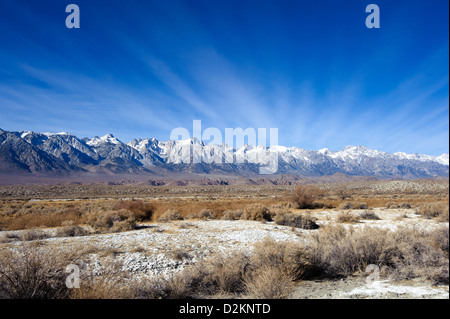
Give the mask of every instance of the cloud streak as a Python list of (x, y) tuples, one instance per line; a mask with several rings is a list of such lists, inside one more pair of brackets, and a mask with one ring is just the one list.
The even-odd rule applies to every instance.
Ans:
[[(68, 131), (83, 137), (111, 133), (125, 141), (135, 137), (154, 137), (167, 141), (172, 129), (181, 126), (191, 130), (193, 120), (202, 120), (203, 128), (216, 127), (223, 132), (227, 128), (279, 128), (279, 144), (310, 149), (328, 148), (337, 150), (349, 145), (362, 145), (390, 152), (399, 151), (437, 155), (448, 151), (448, 30), (439, 27), (448, 24), (448, 16), (442, 13), (448, 5), (444, 2), (432, 5), (418, 0), (410, 1), (408, 7), (388, 2), (383, 5), (387, 12), (404, 14), (386, 17), (378, 33), (368, 31), (360, 21), (359, 7), (348, 4), (336, 8), (331, 1), (323, 8), (315, 2), (290, 3), (272, 1), (256, 6), (257, 2), (219, 1), (213, 6), (207, 1), (131, 1), (126, 4), (113, 3), (104, 9), (96, 2), (80, 0), (82, 26), (78, 33), (70, 32), (56, 22), (64, 17), (52, 1), (43, 1), (39, 7), (34, 2), (25, 0), (18, 3), (6, 1), (0, 9), (0, 28), (13, 30), (11, 35), (0, 35), (3, 46), (0, 50), (0, 127), (10, 130)], [(418, 27), (405, 17), (418, 16), (424, 5), (431, 13)], [(16, 20), (7, 16), (19, 13), (24, 8), (27, 17)], [(45, 39), (44, 32), (51, 32), (52, 39)], [(339, 15), (345, 16), (345, 21), (338, 20)]]

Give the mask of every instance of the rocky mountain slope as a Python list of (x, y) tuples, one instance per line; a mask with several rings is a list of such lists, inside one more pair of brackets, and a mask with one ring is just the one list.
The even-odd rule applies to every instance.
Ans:
[(81, 139), (69, 133), (38, 133), (30, 131), (14, 132), (0, 130), (0, 172), (22, 172), (61, 175), (82, 172), (113, 174), (117, 173), (157, 175), (167, 173), (232, 175), (237, 176), (259, 175), (261, 166), (267, 165), (267, 158), (276, 158), (275, 174), (291, 174), (304, 177), (315, 177), (342, 174), (353, 176), (367, 176), (379, 178), (399, 178), (410, 179), (414, 178), (445, 177), (449, 176), (449, 155), (433, 156), (417, 154), (390, 153), (374, 150), (361, 146), (349, 146), (337, 152), (326, 149), (316, 151), (293, 147), (274, 146), (269, 147), (247, 145), (236, 149), (223, 145), (208, 145), (196, 139), (162, 142), (153, 138), (145, 139), (135, 139), (125, 144), (110, 134), (100, 137)]

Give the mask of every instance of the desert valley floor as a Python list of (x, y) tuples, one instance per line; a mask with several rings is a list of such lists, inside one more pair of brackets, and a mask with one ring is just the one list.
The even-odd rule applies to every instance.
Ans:
[[(55, 265), (64, 268), (71, 258), (82, 270), (81, 289), (69, 291), (68, 297), (145, 298), (311, 298), (318, 299), (355, 298), (449, 298), (448, 279), (448, 181), (425, 180), (405, 181), (398, 180), (305, 185), (300, 187), (314, 199), (302, 206), (304, 198), (295, 198), (296, 186), (270, 186), (260, 185), (160, 187), (156, 186), (110, 185), (0, 186), (0, 271), (24, 271), (12, 268), (8, 261), (26, 258), (39, 261), (39, 256), (55, 256)], [(375, 273), (368, 271), (368, 264), (376, 264), (376, 280), (370, 280)], [(0, 293), (7, 297), (11, 286), (4, 286)], [(198, 271), (202, 278), (213, 278), (198, 285)], [(286, 282), (284, 287), (272, 287), (275, 282)], [(262, 290), (269, 286), (273, 289), (272, 294)]]

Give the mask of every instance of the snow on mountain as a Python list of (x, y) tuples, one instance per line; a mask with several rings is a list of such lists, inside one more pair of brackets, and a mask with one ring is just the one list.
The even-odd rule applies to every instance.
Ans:
[[(195, 138), (163, 142), (153, 138), (135, 139), (125, 144), (110, 134), (100, 137), (80, 139), (66, 132), (56, 133), (36, 133), (31, 131), (11, 132), (0, 130), (0, 151), (3, 155), (0, 160), (8, 162), (0, 165), (6, 167), (19, 167), (32, 172), (35, 166), (44, 171), (48, 168), (57, 171), (68, 171), (73, 170), (147, 173), (158, 167), (162, 169), (200, 173), (208, 173), (214, 171), (225, 172), (230, 174), (255, 173), (258, 165), (266, 165), (268, 158), (276, 158), (277, 174), (293, 174), (301, 176), (319, 176), (339, 173), (387, 178), (414, 178), (440, 176), (449, 176), (449, 155), (432, 156), (421, 154), (410, 154), (399, 152), (393, 154), (367, 148), (363, 146), (348, 146), (338, 152), (326, 148), (316, 151), (299, 148), (276, 145), (270, 147), (246, 145), (236, 149), (224, 144), (207, 144)], [(16, 152), (23, 152), (22, 156), (15, 156)], [(15, 145), (20, 145), (21, 149), (15, 149)], [(53, 157), (55, 163), (51, 163)], [(41, 160), (46, 162), (40, 164)]]
[(443, 154), (437, 157), (436, 156), (434, 160), (444, 165), (450, 166), (449, 165), (449, 154)]
[(111, 134), (107, 134), (107, 135), (100, 137), (95, 137), (85, 143), (88, 145), (93, 146), (97, 146), (102, 143), (120, 144), (121, 144), (121, 142)]

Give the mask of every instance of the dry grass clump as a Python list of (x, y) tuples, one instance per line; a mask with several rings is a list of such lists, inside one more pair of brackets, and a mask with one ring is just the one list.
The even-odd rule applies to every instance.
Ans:
[(405, 202), (401, 203), (397, 203), (389, 202), (384, 205), (388, 208), (393, 209), (397, 209), (401, 208), (406, 209), (410, 209), (412, 207), (411, 204)]
[(410, 209), (412, 207), (411, 204), (405, 202), (405, 203), (400, 204), (400, 208), (406, 209)]
[(13, 248), (2, 248), (0, 252), (0, 299), (43, 299), (68, 298), (70, 293), (69, 289), (66, 286), (65, 280), (68, 275), (65, 270), (68, 265), (74, 263), (78, 260), (79, 256), (73, 253), (61, 252), (44, 252), (39, 246), (28, 243), (23, 243)]
[(45, 206), (40, 206), (36, 207), (32, 207), (27, 209), (21, 209), (12, 214), (5, 214), (0, 211), (0, 225), (5, 230), (16, 230), (29, 229), (41, 227), (60, 227), (64, 222), (71, 221), (77, 224), (81, 223), (82, 217), (82, 212), (78, 209), (70, 207), (63, 209), (50, 209)]
[(245, 207), (241, 216), (241, 219), (247, 220), (264, 221), (271, 221), (272, 219), (272, 214), (270, 210), (265, 206), (261, 204), (252, 204)]
[[(136, 284), (123, 269), (123, 265), (112, 259), (106, 260), (92, 268), (86, 261), (85, 256), (87, 249), (76, 249), (70, 252), (63, 250), (55, 249), (51, 250), (33, 243), (20, 243), (20, 245), (0, 250), (0, 299), (105, 299), (134, 298)], [(67, 288), (68, 275), (74, 274), (73, 268), (68, 268), (69, 265), (79, 267), (79, 288)]]
[(314, 186), (306, 185), (298, 185), (292, 193), (291, 196), (291, 201), (297, 205), (299, 209), (309, 209), (320, 208), (324, 206), (319, 203), (315, 203), (317, 199), (325, 195), (325, 191)]
[(286, 299), (293, 286), (293, 278), (276, 267), (264, 266), (252, 274), (252, 275), (245, 278), (244, 283), (247, 297), (253, 299)]
[(86, 236), (91, 234), (91, 232), (85, 228), (81, 226), (77, 225), (68, 225), (57, 229), (56, 236), (59, 237), (71, 237)]
[(437, 202), (439, 203), (431, 203), (422, 205), (417, 208), (417, 213), (425, 217), (426, 218), (436, 218), (441, 221), (445, 221), (448, 222), (449, 220), (449, 204), (447, 203)]
[(270, 238), (266, 238), (260, 242), (254, 244), (254, 249), (251, 255), (251, 263), (254, 269), (259, 269), (266, 266), (280, 269), (278, 270), (294, 280), (314, 277), (315, 269), (311, 268), (303, 247), (295, 243), (287, 242), (278, 242)]
[(31, 229), (41, 227), (62, 227), (69, 223), (76, 225), (90, 224), (93, 216), (102, 215), (106, 211), (121, 211), (120, 216), (123, 211), (127, 211), (132, 218), (137, 222), (142, 222), (151, 221), (155, 210), (153, 204), (137, 200), (88, 200), (90, 201), (64, 202), (57, 202), (47, 201), (32, 203), (24, 203), (15, 205), (13, 210), (0, 211), (0, 228), (7, 230), (14, 230)]
[(317, 234), (313, 234), (313, 240), (306, 248), (307, 254), (310, 261), (325, 276), (330, 277), (347, 276), (359, 272), (364, 271), (369, 264), (374, 264), (380, 266), (393, 266), (393, 259), (396, 254), (396, 247), (397, 243), (388, 235), (388, 231), (368, 228), (363, 231), (353, 231), (353, 229), (348, 230), (344, 227), (340, 225), (334, 226), (325, 226), (321, 228)]
[(244, 280), (250, 264), (247, 255), (242, 252), (236, 252), (231, 255), (226, 256), (217, 254), (210, 257), (195, 264), (191, 264), (181, 272), (176, 274), (169, 278), (160, 277), (141, 283), (137, 290), (137, 294), (138, 298), (164, 299), (180, 299), (203, 298), (208, 296), (221, 295), (240, 294), (245, 291)]
[(29, 241), (40, 240), (45, 239), (51, 237), (47, 233), (41, 230), (37, 229), (28, 229), (30, 230), (25, 230), (22, 234), (22, 236), (20, 236), (21, 240), (25, 241)]
[(96, 270), (86, 265), (80, 270), (80, 284), (79, 288), (70, 289), (69, 299), (127, 299), (134, 298), (135, 296), (136, 283), (130, 279), (130, 276), (128, 272), (123, 270), (123, 264), (113, 259), (105, 259)]
[(274, 219), (275, 223), (279, 225), (290, 226), (297, 228), (306, 229), (316, 229), (320, 227), (316, 223), (316, 219), (313, 218), (304, 214), (294, 213), (284, 210), (286, 211), (278, 211), (276, 214)]
[(167, 222), (177, 220), (183, 220), (183, 218), (178, 210), (172, 209), (167, 209), (162, 215), (158, 217), (157, 221), (162, 222)]
[(359, 218), (361, 219), (368, 220), (380, 220), (380, 217), (375, 213), (371, 211), (367, 211), (367, 210), (359, 214)]
[(274, 204), (269, 206), (269, 209), (272, 211), (285, 210), (295, 208), (298, 206), (295, 203), (291, 202), (282, 202), (280, 203)]
[(433, 232), (432, 240), (436, 247), (445, 252), (448, 256), (449, 252), (449, 228), (444, 226), (439, 228)]
[(199, 219), (203, 220), (215, 218), (215, 212), (210, 209), (205, 208), (198, 212), (194, 213), (190, 213), (187, 217), (189, 219)]
[(347, 211), (341, 211), (336, 217), (336, 221), (339, 223), (358, 223), (360, 220), (360, 216), (358, 215), (353, 214)]
[(436, 229), (431, 232), (427, 232), (415, 229), (404, 228), (392, 234), (392, 238), (397, 242), (398, 251), (395, 260), (394, 258), (395, 266), (394, 275), (400, 279), (424, 278), (433, 281), (437, 284), (449, 284), (449, 242), (448, 237), (449, 233), (448, 226), (443, 226), (438, 229)]
[(341, 204), (339, 208), (344, 210), (359, 209), (368, 209), (368, 205), (365, 203), (359, 203), (347, 202), (342, 204)]
[(143, 201), (137, 200), (121, 200), (117, 205), (117, 209), (120, 210), (124, 209), (133, 212), (133, 215), (137, 222), (140, 222), (151, 221), (155, 210), (155, 208), (152, 204), (148, 203), (144, 203)]
[(51, 235), (47, 232), (41, 229), (29, 229), (22, 231), (19, 233), (8, 233), (3, 237), (2, 238), (2, 243), (6, 243), (14, 241), (35, 241), (45, 239), (51, 237)]
[(222, 217), (223, 220), (239, 220), (241, 217), (243, 213), (243, 210), (240, 209), (236, 210), (232, 210), (228, 209), (223, 212)]
[(448, 270), (449, 266), (448, 251), (448, 228), (444, 226), (440, 229), (429, 233), (415, 229), (401, 228), (394, 232), (382, 229), (366, 228), (356, 231), (352, 229), (348, 230), (340, 225), (322, 227), (317, 234), (313, 234), (313, 240), (305, 248), (306, 255), (311, 265), (323, 275), (328, 277), (347, 276), (359, 272), (363, 272), (369, 264), (376, 264), (384, 271), (393, 275), (398, 279), (426, 278), (441, 284), (448, 284)]
[(93, 227), (96, 231), (101, 232), (121, 232), (136, 229), (136, 220), (133, 213), (128, 210), (122, 209), (117, 211), (114, 210), (101, 212), (96, 214), (89, 214), (86, 219), (86, 223)]

